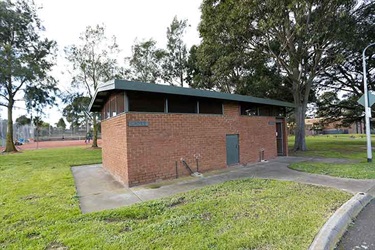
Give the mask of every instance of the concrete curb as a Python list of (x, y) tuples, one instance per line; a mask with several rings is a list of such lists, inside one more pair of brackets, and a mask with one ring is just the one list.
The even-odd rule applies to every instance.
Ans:
[(316, 236), (309, 248), (309, 250), (330, 250), (334, 248), (341, 238), (345, 232), (350, 223), (354, 222), (353, 221), (359, 213), (373, 198), (372, 196), (366, 193), (357, 193), (348, 201), (339, 208), (330, 218), (324, 225)]

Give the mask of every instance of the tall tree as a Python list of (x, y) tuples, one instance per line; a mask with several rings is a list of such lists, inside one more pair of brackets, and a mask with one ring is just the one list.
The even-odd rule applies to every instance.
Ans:
[(191, 47), (187, 64), (187, 76), (186, 80), (190, 86), (195, 88), (212, 89), (224, 92), (242, 94), (268, 98), (276, 98), (288, 101), (292, 101), (291, 94), (286, 90), (290, 89), (290, 84), (284, 76), (280, 75), (277, 66), (271, 62), (261, 49), (257, 48), (250, 50), (247, 39), (251, 37), (247, 28), (248, 19), (244, 17), (240, 18), (243, 5), (239, 6), (235, 1), (228, 1), (224, 4), (222, 4), (216, 14), (209, 14), (205, 8), (202, 8), (202, 20), (200, 26), (200, 32), (203, 39), (200, 45)]
[[(227, 61), (224, 63), (217, 61), (212, 63), (210, 66), (204, 62), (208, 59), (204, 51), (207, 47), (204, 43), (199, 46), (193, 46), (191, 47), (187, 64), (188, 70), (188, 75), (186, 79), (189, 85), (194, 88), (211, 89), (215, 89), (224, 92), (255, 96), (255, 97), (279, 99), (285, 101), (294, 101), (289, 91), (289, 86), (284, 77), (278, 74), (277, 68), (268, 66), (264, 57), (259, 53), (253, 53), (250, 63), (245, 63), (244, 59), (246, 55), (234, 50), (235, 55), (224, 55), (220, 60)], [(238, 71), (233, 69), (238, 67)]]
[(63, 130), (67, 129), (66, 128), (66, 124), (63, 117), (61, 117), (56, 124), (57, 127), (62, 129)]
[(19, 126), (23, 126), (31, 124), (31, 119), (27, 117), (24, 115), (21, 116), (16, 119), (16, 124)]
[(167, 45), (166, 54), (162, 66), (163, 70), (162, 79), (171, 85), (179, 84), (183, 88), (185, 79), (187, 75), (187, 50), (186, 45), (183, 40), (184, 33), (187, 26), (187, 20), (178, 20), (176, 15), (167, 30)]
[(38, 86), (27, 86), (26, 89), (25, 93), (24, 98), (26, 102), (26, 107), (28, 111), (35, 111), (37, 114), (42, 115), (40, 114), (45, 114), (45, 109), (47, 106), (51, 106), (56, 105), (56, 97), (60, 92), (58, 88), (57, 89), (56, 84), (53, 78), (52, 78), (44, 84), (44, 89), (42, 89)]
[[(346, 125), (362, 120), (364, 116), (363, 112), (364, 110), (363, 106), (359, 105), (356, 101), (364, 94), (363, 77), (362, 51), (365, 47), (375, 40), (375, 1), (362, 6), (355, 11), (353, 13), (347, 21), (350, 23), (352, 28), (350, 33), (341, 33), (334, 39), (341, 47), (333, 47), (328, 50), (331, 56), (324, 58), (331, 64), (318, 76), (321, 83), (321, 90), (326, 92), (318, 98), (318, 115), (325, 118), (326, 122), (335, 121), (341, 121)], [(375, 48), (369, 47), (366, 53), (366, 66), (368, 74), (368, 85), (370, 90), (375, 90), (375, 61), (373, 58)], [(336, 94), (340, 92), (340, 99)]]
[(72, 129), (74, 128), (78, 128), (84, 123), (87, 118), (87, 112), (89, 104), (91, 99), (88, 97), (81, 96), (77, 95), (79, 96), (74, 97), (70, 103), (63, 109), (63, 115), (71, 125)]
[[(309, 1), (295, 0), (253, 0), (239, 1), (231, 0), (227, 1), (211, 0), (205, 0), (202, 5), (202, 18), (199, 29), (204, 43), (209, 46), (204, 47), (204, 55), (209, 54), (212, 49), (215, 60), (206, 60), (214, 69), (219, 65), (230, 63), (226, 74), (221, 79), (227, 83), (226, 79), (234, 78), (243, 73), (241, 64), (236, 63), (239, 57), (235, 56), (236, 51), (242, 51), (245, 56), (242, 60), (248, 60), (260, 52), (266, 60), (267, 65), (275, 65), (280, 75), (285, 79), (282, 84), (290, 89), (295, 106), (295, 116), (296, 126), (294, 150), (307, 150), (305, 139), (305, 118), (307, 106), (318, 74), (326, 67), (324, 58), (329, 55), (326, 50), (336, 45), (333, 40), (338, 34), (350, 31), (348, 26), (342, 25), (358, 5), (365, 4), (352, 0), (313, 0)], [(224, 43), (228, 49), (232, 45), (235, 49), (229, 49), (235, 60), (226, 59), (227, 51), (214, 49)], [(229, 84), (229, 88), (234, 87)]]
[[(0, 101), (0, 105), (5, 106), (8, 111), (8, 125), (5, 152), (17, 151), (14, 145), (13, 136), (13, 126), (12, 111), (16, 100), (16, 96), (22, 92), (25, 94), (25, 99), (27, 106), (33, 106), (38, 102), (42, 102), (51, 99), (50, 90), (55, 90), (55, 83), (48, 73), (53, 65), (52, 60), (52, 56), (55, 51), (55, 42), (41, 37), (40, 34), (44, 29), (37, 15), (36, 8), (32, 2), (25, 0), (21, 0), (14, 2), (8, 0), (0, 2)], [(36, 97), (35, 94), (35, 89), (39, 89)]]
[[(73, 79), (72, 84), (76, 87), (84, 88), (89, 98), (92, 99), (99, 84), (114, 78), (118, 71), (118, 67), (117, 58), (119, 51), (115, 36), (108, 38), (105, 32), (105, 27), (98, 25), (94, 27), (88, 26), (85, 31), (80, 37), (80, 44), (70, 46), (65, 49), (67, 59), (73, 64)], [(98, 129), (98, 113), (92, 113), (93, 125), (93, 136), (92, 147), (98, 147), (97, 143)]]
[(140, 42), (136, 41), (132, 48), (132, 57), (125, 59), (128, 60), (131, 68), (132, 73), (132, 79), (137, 81), (153, 83), (156, 83), (160, 81), (162, 73), (161, 64), (162, 60), (165, 56), (166, 52), (164, 50), (156, 48), (156, 41), (152, 39)]
[(187, 61), (187, 74), (186, 81), (189, 85), (190, 86), (194, 88), (197, 88), (197, 86), (194, 86), (196, 82), (198, 82), (197, 76), (201, 75), (201, 71), (198, 64), (197, 52), (198, 46), (196, 45), (191, 46), (191, 47), (189, 51), (189, 55)]
[(196, 88), (211, 90), (217, 86), (213, 80), (213, 73), (210, 67), (199, 60), (201, 59), (210, 57), (210, 54), (206, 56), (199, 54), (200, 50), (199, 51), (200, 46), (194, 45), (190, 48), (187, 63), (187, 74), (186, 81), (191, 87)]
[(64, 133), (66, 128), (66, 124), (63, 117), (62, 116), (56, 124), (57, 128), (60, 128), (62, 131), (62, 137), (64, 140)]
[(41, 117), (39, 116), (37, 116), (33, 118), (33, 123), (35, 127), (36, 133), (36, 137), (37, 147), (38, 149), (39, 141), (40, 133), (40, 129), (43, 125), (44, 123)]
[(318, 97), (317, 104), (317, 111), (316, 116), (323, 118), (323, 123), (328, 124), (334, 122), (338, 122), (344, 126), (344, 127), (348, 127), (357, 122), (362, 122), (364, 117), (363, 113), (364, 109), (362, 105), (357, 104), (358, 96), (351, 94), (346, 94), (339, 98), (336, 92), (329, 91), (322, 94)]

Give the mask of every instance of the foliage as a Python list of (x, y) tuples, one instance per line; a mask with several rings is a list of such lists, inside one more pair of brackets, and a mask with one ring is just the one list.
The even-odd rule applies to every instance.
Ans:
[[(331, 158), (346, 159), (349, 161), (343, 164), (331, 163), (326, 163), (312, 162), (310, 161), (292, 164), (290, 168), (311, 173), (329, 175), (339, 177), (361, 179), (375, 179), (375, 170), (372, 163), (367, 163), (366, 148), (366, 139), (365, 135), (330, 135), (325, 136), (311, 136), (306, 138), (309, 148), (309, 152), (300, 152), (293, 154), (297, 156), (314, 157), (322, 157)], [(375, 143), (375, 137), (372, 137), (372, 143)]]
[[(328, 50), (329, 56), (324, 60), (330, 60), (330, 67), (328, 67), (320, 74), (320, 79), (323, 83), (323, 90), (336, 91), (346, 91), (350, 96), (353, 95), (360, 97), (363, 93), (363, 70), (362, 53), (364, 48), (371, 43), (375, 41), (375, 2), (364, 1), (367, 3), (362, 5), (351, 14), (346, 22), (348, 22), (351, 28), (350, 32), (338, 34), (334, 39), (342, 46), (333, 47)], [(371, 59), (375, 48), (369, 47), (366, 53), (366, 60), (368, 75), (369, 90), (375, 90), (375, 75), (374, 71), (375, 65), (375, 61)]]
[(73, 97), (73, 98), (70, 103), (63, 110), (63, 115), (71, 125), (71, 128), (78, 128), (86, 121), (87, 117), (87, 111), (90, 103), (90, 99), (91, 98), (78, 95), (78, 96)]
[(30, 125), (31, 123), (31, 119), (27, 117), (24, 115), (21, 116), (16, 119), (16, 122), (17, 126), (21, 126)]
[(215, 84), (212, 80), (212, 74), (211, 70), (203, 65), (199, 62), (198, 53), (199, 46), (195, 45), (194, 45), (190, 48), (187, 63), (187, 74), (186, 81), (191, 87), (196, 88), (205, 89), (209, 90), (214, 88)]
[(209, 89), (214, 88), (224, 92), (253, 95), (251, 96), (282, 99), (288, 101), (292, 100), (291, 95), (288, 91), (289, 87), (287, 82), (279, 75), (277, 67), (271, 64), (268, 58), (264, 55), (260, 49), (249, 50), (249, 40), (252, 35), (247, 26), (248, 22), (246, 16), (250, 10), (245, 2), (238, 4), (234, 1), (229, 1), (219, 4), (213, 1), (206, 1), (202, 6), (202, 19), (199, 29), (201, 35), (203, 39), (202, 44), (189, 56), (198, 58), (191, 61), (196, 61), (197, 66), (192, 68), (198, 68), (197, 73), (192, 75), (192, 86)]
[[(84, 88), (86, 93), (91, 100), (93, 98), (94, 94), (100, 83), (103, 83), (114, 78), (115, 75), (118, 74), (119, 69), (117, 61), (117, 56), (119, 52), (118, 44), (116, 42), (116, 37), (114, 36), (110, 38), (107, 37), (104, 26), (97, 25), (96, 27), (87, 26), (85, 32), (80, 35), (80, 44), (70, 46), (65, 49), (67, 59), (72, 63), (73, 69), (73, 75), (74, 75), (72, 84), (76, 87)], [(97, 143), (98, 129), (97, 114), (92, 114), (93, 124), (93, 136), (92, 147), (98, 147)]]
[(41, 127), (42, 128), (47, 128), (47, 129), (51, 127), (51, 125), (47, 122), (42, 122)]
[(26, 108), (30, 111), (34, 111), (38, 114), (44, 114), (44, 111), (47, 106), (51, 106), (55, 105), (56, 98), (56, 94), (58, 94), (60, 90), (56, 87), (56, 83), (53, 81), (51, 81), (45, 84), (43, 89), (40, 88), (40, 86), (27, 86), (26, 89), (24, 98), (26, 99)]
[(14, 2), (8, 0), (0, 2), (0, 101), (0, 105), (7, 107), (8, 111), (8, 126), (5, 152), (16, 151), (13, 140), (13, 129), (12, 110), (18, 94), (23, 92), (25, 95), (26, 106), (29, 108), (39, 107), (49, 105), (55, 100), (52, 94), (56, 89), (54, 80), (47, 75), (53, 65), (51, 58), (54, 54), (55, 50), (55, 42), (42, 37), (40, 34), (44, 29), (37, 15), (37, 10), (32, 2), (25, 0), (21, 0)]
[(167, 45), (166, 54), (162, 64), (163, 71), (162, 78), (164, 82), (174, 85), (178, 84), (183, 88), (185, 79), (187, 75), (187, 52), (186, 45), (183, 40), (183, 36), (185, 32), (187, 25), (187, 20), (178, 20), (176, 15), (167, 30)]
[[(278, 73), (276, 67), (270, 67), (267, 63), (266, 58), (257, 52), (247, 53), (243, 45), (238, 45), (236, 41), (229, 41), (226, 43), (215, 41), (211, 41), (203, 40), (203, 43), (197, 47), (193, 46), (190, 51), (190, 55), (188, 61), (188, 69), (189, 75), (187, 79), (189, 85), (196, 88), (211, 89), (215, 89), (224, 92), (249, 95), (266, 98), (274, 98), (286, 101), (292, 101), (289, 91), (289, 87), (282, 77)], [(232, 40), (236, 40), (235, 36)], [(215, 36), (214, 40), (218, 39)]]
[(128, 60), (130, 65), (131, 71), (132, 80), (150, 83), (156, 83), (160, 81), (162, 76), (162, 72), (161, 63), (166, 54), (165, 51), (156, 47), (156, 41), (152, 39), (140, 42), (136, 40), (134, 45), (132, 47), (132, 57), (125, 59)]
[[(375, 2), (371, 2), (363, 6), (354, 12), (348, 21), (352, 23), (352, 29), (350, 33), (343, 33), (336, 37), (336, 41), (342, 46), (332, 48), (328, 51), (332, 55), (326, 59), (330, 61), (331, 66), (327, 68), (321, 73), (319, 77), (322, 84), (322, 90), (326, 92), (319, 98), (318, 107), (318, 115), (325, 118), (328, 121), (342, 120), (344, 124), (350, 124), (356, 121), (362, 120), (364, 116), (363, 112), (364, 108), (356, 102), (364, 94), (363, 83), (363, 68), (362, 53), (364, 48), (371, 43), (375, 41)], [(366, 66), (368, 74), (368, 81), (369, 90), (375, 90), (375, 60), (371, 59), (375, 48), (371, 47), (366, 50)], [(341, 95), (338, 99), (337, 92)]]
[(359, 98), (358, 96), (351, 94), (343, 95), (343, 98), (338, 98), (337, 93), (333, 92), (326, 92), (321, 94), (317, 101), (317, 108), (318, 106), (317, 115), (318, 117), (322, 117), (325, 124), (333, 122), (338, 121), (345, 127), (349, 126), (355, 122), (362, 122), (364, 117), (363, 112), (364, 108), (356, 102)]
[(81, 33), (80, 38), (80, 43), (65, 48), (66, 58), (72, 63), (73, 69), (73, 75), (74, 75), (72, 83), (74, 87), (83, 87), (90, 98), (94, 96), (95, 91), (101, 82), (105, 82), (112, 79), (114, 74), (118, 68), (116, 58), (119, 51), (115, 36), (108, 38), (105, 32), (105, 27), (100, 25), (94, 26), (96, 27), (87, 26), (85, 32)]
[(57, 127), (62, 129), (64, 131), (66, 128), (66, 124), (63, 117), (62, 116), (56, 124)]
[(315, 87), (316, 78), (320, 71), (328, 66), (323, 58), (329, 57), (328, 49), (338, 45), (334, 43), (335, 37), (341, 33), (346, 33), (350, 32), (350, 25), (342, 25), (358, 4), (353, 0), (336, 0), (312, 1), (290, 0), (286, 1), (266, 0), (229, 1), (205, 0), (202, 5), (202, 18), (199, 28), (203, 41), (198, 56), (203, 69), (210, 69), (215, 78), (214, 82), (219, 85), (218, 89), (222, 91), (231, 92), (237, 89), (247, 75), (252, 75), (264, 66), (270, 72), (265, 76), (270, 76), (272, 71), (276, 71), (282, 79), (278, 85), (289, 90), (289, 96), (293, 96), (294, 103), (296, 107), (295, 111), (296, 133), (294, 150), (308, 150), (305, 143), (304, 122), (307, 106), (311, 92)]
[(2, 227), (0, 238), (0, 248), (11, 249), (46, 249), (50, 248), (91, 249), (99, 247), (105, 249), (206, 249), (210, 248), (225, 249), (286, 249), (290, 248), (307, 249), (317, 232), (332, 212), (351, 196), (344, 192), (327, 188), (282, 181), (248, 179), (228, 182), (181, 194), (168, 198), (146, 202), (126, 207), (88, 214), (81, 214), (71, 169), (72, 165), (92, 164), (100, 162), (100, 150), (89, 150), (81, 148), (61, 148), (55, 149), (26, 151), (21, 154), (0, 155), (0, 192)]
[(40, 128), (44, 126), (42, 125), (45, 124), (40, 116), (35, 116), (37, 117), (34, 117), (32, 121), (34, 126), (35, 126), (36, 132), (36, 137), (37, 137), (36, 139), (38, 143), (39, 140), (40, 132)]

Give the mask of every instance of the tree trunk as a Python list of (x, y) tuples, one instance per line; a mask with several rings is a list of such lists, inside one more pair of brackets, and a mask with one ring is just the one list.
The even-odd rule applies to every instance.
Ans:
[(92, 147), (97, 148), (98, 146), (97, 142), (98, 136), (97, 122), (97, 118), (95, 113), (93, 113), (93, 136)]
[(17, 152), (17, 150), (14, 144), (13, 133), (13, 129), (12, 110), (14, 101), (13, 98), (10, 98), (8, 105), (8, 118), (7, 129), (6, 142), (6, 146), (4, 152)]
[(305, 120), (306, 106), (305, 104), (297, 103), (297, 105), (295, 109), (295, 119), (296, 123), (295, 136), (294, 151), (306, 151), (307, 149), (305, 138)]
[(39, 147), (39, 139), (40, 129), (38, 125), (36, 129), (37, 135), (36, 139), (37, 145), (36, 143), (36, 148), (39, 149), (38, 145)]
[(183, 73), (180, 73), (180, 84), (182, 88), (183, 86), (184, 81), (183, 77)]

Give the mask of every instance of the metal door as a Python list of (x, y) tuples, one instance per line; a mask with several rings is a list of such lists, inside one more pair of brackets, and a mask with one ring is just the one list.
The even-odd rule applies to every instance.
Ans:
[(276, 134), (277, 152), (278, 156), (285, 156), (284, 151), (283, 130), (283, 124), (280, 122), (276, 122)]
[(238, 135), (226, 135), (226, 145), (227, 161), (227, 165), (231, 165), (239, 163), (239, 140)]

